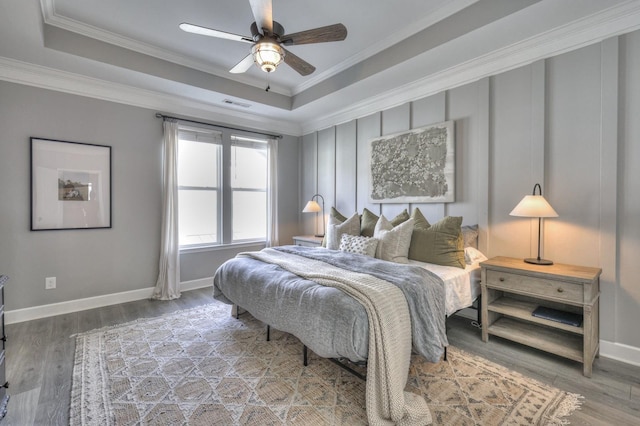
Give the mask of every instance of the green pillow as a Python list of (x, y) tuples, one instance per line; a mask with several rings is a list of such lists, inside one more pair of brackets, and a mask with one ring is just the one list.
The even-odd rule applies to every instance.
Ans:
[(452, 266), (464, 269), (465, 267), (463, 240), (461, 229), (462, 217), (454, 217), (448, 216), (432, 225), (427, 229), (418, 229), (413, 231), (409, 252), (409, 259), (446, 266)]
[(420, 208), (414, 208), (410, 218), (414, 219), (414, 230), (417, 229), (427, 229), (431, 226), (430, 224), (419, 209)]
[(331, 207), (330, 216), (333, 217), (337, 219), (341, 222), (343, 222), (347, 220), (347, 217), (341, 214), (334, 206)]
[(402, 212), (392, 219), (391, 218), (390, 222), (394, 227), (408, 220), (410, 217), (406, 208)]
[(375, 227), (379, 217), (367, 209), (365, 207), (361, 219), (361, 230), (360, 235), (368, 237), (373, 237)]

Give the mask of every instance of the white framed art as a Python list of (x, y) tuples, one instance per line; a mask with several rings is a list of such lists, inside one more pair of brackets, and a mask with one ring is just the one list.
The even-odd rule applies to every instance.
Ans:
[(52, 230), (111, 228), (111, 146), (63, 141), (31, 137), (31, 231)]

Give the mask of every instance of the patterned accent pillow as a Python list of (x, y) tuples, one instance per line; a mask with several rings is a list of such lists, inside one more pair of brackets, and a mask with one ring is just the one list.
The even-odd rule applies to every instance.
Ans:
[(478, 225), (472, 225), (468, 226), (461, 226), (463, 237), (463, 244), (465, 248), (468, 247), (478, 248), (478, 235), (479, 237)]
[(358, 214), (356, 213), (342, 223), (341, 224), (337, 218), (330, 216), (326, 234), (326, 249), (338, 250), (339, 248), (342, 235), (345, 234), (360, 236), (360, 219)]
[(375, 257), (375, 254), (378, 243), (378, 239), (362, 236), (356, 236), (345, 234), (343, 234), (340, 243), (339, 250), (352, 253), (364, 255), (371, 257)]
[(414, 225), (414, 220), (410, 218), (394, 227), (386, 218), (384, 215), (381, 215), (375, 228), (374, 237), (379, 239), (378, 246), (376, 252), (376, 258), (398, 263), (408, 263), (408, 256)]

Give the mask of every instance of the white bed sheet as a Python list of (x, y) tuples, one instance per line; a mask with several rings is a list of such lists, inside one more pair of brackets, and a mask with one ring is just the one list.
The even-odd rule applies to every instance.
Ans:
[(446, 315), (449, 316), (461, 309), (471, 306), (473, 302), (480, 294), (480, 289), (481, 269), (478, 261), (466, 266), (465, 269), (422, 262), (413, 260), (409, 260), (410, 264), (419, 266), (434, 273), (444, 281), (445, 291), (445, 301)]

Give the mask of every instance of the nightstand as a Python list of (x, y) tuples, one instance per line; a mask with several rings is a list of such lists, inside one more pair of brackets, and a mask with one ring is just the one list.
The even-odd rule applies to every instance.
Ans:
[[(583, 374), (587, 377), (591, 377), (593, 360), (599, 354), (599, 277), (602, 269), (561, 264), (545, 265), (528, 264), (521, 259), (505, 257), (495, 257), (480, 264), (482, 268), (482, 340), (487, 343), (489, 335), (494, 335), (583, 363)], [(533, 311), (540, 306), (575, 314), (582, 315), (582, 323), (576, 326), (553, 320), (533, 316)]]
[(319, 247), (322, 245), (323, 237), (318, 237), (311, 235), (306, 235), (304, 236), (294, 236), (293, 239), (295, 245), (304, 246), (315, 247)]

